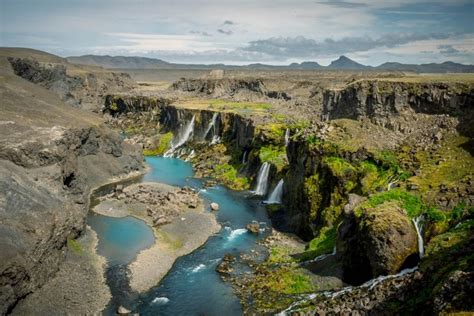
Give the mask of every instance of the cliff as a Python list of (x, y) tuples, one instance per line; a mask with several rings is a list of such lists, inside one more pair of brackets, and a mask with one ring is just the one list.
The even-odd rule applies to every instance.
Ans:
[(68, 242), (80, 235), (84, 228), (85, 219), (89, 206), (89, 195), (92, 188), (142, 168), (142, 157), (140, 148), (126, 143), (115, 133), (103, 125), (102, 119), (96, 115), (72, 107), (64, 103), (59, 96), (40, 86), (16, 76), (9, 61), (1, 56), (0, 61), (0, 74), (3, 79), (0, 84), (1, 105), (0, 110), (0, 240), (0, 314), (9, 313), (18, 301), (42, 286), (55, 275), (63, 261)]

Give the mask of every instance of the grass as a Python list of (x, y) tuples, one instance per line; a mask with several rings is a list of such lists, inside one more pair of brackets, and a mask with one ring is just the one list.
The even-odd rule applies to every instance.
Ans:
[(268, 145), (260, 148), (259, 155), (260, 160), (262, 163), (267, 162), (272, 164), (280, 171), (288, 164), (285, 147), (283, 146)]
[(268, 123), (264, 125), (257, 125), (257, 131), (263, 134), (264, 137), (268, 140), (276, 144), (284, 144), (284, 136), (287, 128), (287, 124), (281, 123), (276, 122), (274, 123)]
[(399, 189), (391, 189), (393, 190), (381, 192), (370, 196), (368, 200), (360, 205), (356, 210), (356, 214), (360, 215), (363, 208), (374, 208), (386, 202), (395, 202), (402, 208), (407, 212), (408, 216), (412, 218), (420, 215), (425, 209), (425, 207), (420, 198), (412, 194), (406, 192)]
[(293, 269), (284, 267), (285, 268), (279, 268), (273, 271), (269, 276), (266, 282), (267, 288), (272, 291), (285, 294), (300, 294), (310, 292), (313, 290), (313, 286), (311, 280), (309, 276), (303, 273)]
[(420, 173), (416, 176), (409, 178), (410, 182), (418, 185), (420, 192), (431, 198), (435, 197), (436, 190), (431, 189), (438, 187), (443, 184), (449, 188), (458, 186), (460, 180), (470, 175), (474, 169), (474, 160), (471, 155), (464, 147), (468, 147), (470, 141), (468, 137), (452, 135), (446, 135), (445, 139), (442, 143), (440, 148), (435, 154), (431, 156), (425, 151), (417, 151), (416, 158), (420, 164)]
[(226, 162), (225, 164), (218, 165), (214, 167), (215, 172), (214, 177), (219, 180), (230, 188), (234, 190), (243, 190), (248, 189), (250, 185), (249, 180), (245, 177), (239, 176), (236, 168)]

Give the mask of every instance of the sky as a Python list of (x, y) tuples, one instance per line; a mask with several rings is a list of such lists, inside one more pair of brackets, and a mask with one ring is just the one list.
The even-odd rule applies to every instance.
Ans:
[(74, 56), (88, 54), (152, 57), (179, 63), (206, 63), (247, 64), (251, 63), (288, 64), (293, 62), (316, 61), (325, 66), (342, 54), (364, 64), (375, 66), (388, 61), (407, 63), (422, 63), (452, 61), (474, 65), (474, 0), (433, 0), (429, 1), (407, 0), (311, 0), (240, 0), (0, 0), (0, 46), (28, 47), (42, 50), (62, 56)]

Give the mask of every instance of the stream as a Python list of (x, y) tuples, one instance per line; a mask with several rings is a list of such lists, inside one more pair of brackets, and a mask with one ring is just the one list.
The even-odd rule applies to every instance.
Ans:
[(194, 178), (191, 164), (179, 159), (158, 157), (148, 157), (146, 161), (150, 169), (140, 181), (149, 182), (158, 182), (178, 186), (187, 186), (199, 191), (205, 203), (205, 209), (209, 210), (210, 202), (216, 202), (221, 206), (215, 217), (222, 227), (218, 234), (210, 237), (204, 245), (190, 254), (178, 258), (169, 272), (154, 288), (143, 294), (132, 293), (128, 285), (127, 265), (132, 262), (140, 250), (150, 247), (154, 242), (153, 230), (142, 221), (133, 217), (115, 218), (90, 213), (88, 223), (96, 232), (99, 238), (98, 253), (107, 259), (107, 282), (111, 290), (113, 298), (104, 313), (114, 315), (119, 305), (123, 305), (143, 315), (242, 315), (242, 309), (239, 299), (233, 292), (231, 284), (222, 281), (215, 269), (223, 256), (229, 253), (237, 256), (243, 253), (249, 253), (253, 250), (263, 255), (265, 249), (255, 242), (269, 234), (268, 228), (257, 236), (246, 231), (245, 226), (252, 221), (257, 221), (269, 228), (271, 224), (261, 200), (250, 198), (250, 192), (236, 192), (219, 185), (207, 188), (203, 188), (203, 180)]

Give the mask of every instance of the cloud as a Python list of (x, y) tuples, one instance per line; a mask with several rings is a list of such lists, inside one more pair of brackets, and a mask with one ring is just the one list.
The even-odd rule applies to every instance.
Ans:
[(346, 1), (333, 0), (333, 1), (320, 2), (322, 1), (316, 2), (318, 4), (328, 5), (329, 6), (341, 8), (350, 8), (348, 9), (354, 8), (358, 8), (367, 7), (367, 4), (365, 3), (353, 2)]
[(194, 30), (189, 31), (190, 34), (195, 34), (205, 36), (212, 36), (212, 34), (208, 33), (209, 32)]
[(355, 52), (362, 52), (381, 47), (392, 48), (400, 45), (422, 40), (437, 39), (444, 39), (449, 38), (453, 34), (445, 33), (422, 34), (412, 33), (401, 33), (397, 34), (387, 34), (374, 40), (370, 37), (347, 37), (337, 40), (329, 38), (319, 41), (301, 36), (293, 37), (277, 37), (249, 42), (249, 45), (243, 49), (248, 51), (264, 53), (270, 55), (276, 56), (297, 57), (313, 57), (329, 55), (344, 54)]
[(233, 21), (229, 20), (225, 20), (223, 24), (224, 25), (234, 25), (235, 23)]
[(234, 33), (230, 30), (218, 29), (217, 31), (222, 34), (228, 35), (232, 35)]
[(440, 53), (446, 55), (451, 55), (460, 53), (460, 51), (456, 49), (451, 45), (440, 45), (439, 44), (438, 49), (440, 49)]

